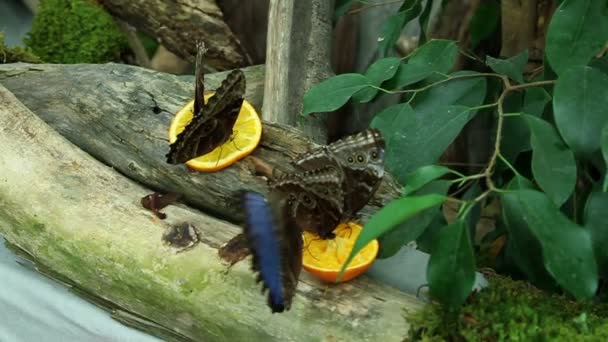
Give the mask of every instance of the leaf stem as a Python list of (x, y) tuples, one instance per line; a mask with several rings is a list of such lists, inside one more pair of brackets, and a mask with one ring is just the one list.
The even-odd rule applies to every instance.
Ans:
[(497, 121), (495, 142), (493, 152), (486, 168), (483, 174), (486, 180), (487, 190), (474, 199), (475, 202), (481, 201), (492, 192), (501, 192), (501, 189), (496, 187), (492, 178), (494, 174), (496, 163), (499, 158), (512, 170), (518, 175), (520, 175), (516, 170), (504, 157), (500, 152), (505, 115), (504, 110), (504, 101), (506, 97), (510, 92), (536, 86), (552, 85), (556, 82), (552, 80), (533, 82), (516, 85), (511, 85), (511, 84), (507, 76), (495, 74), (494, 75), (500, 78), (504, 86), (503, 91), (496, 102), (498, 115)]
[(500, 152), (498, 155), (498, 158), (512, 171), (517, 175), (520, 176), (522, 175), (517, 171), (515, 167), (508, 162)]
[(514, 166), (509, 163), (500, 152), (505, 117), (520, 115), (520, 113), (504, 113), (504, 102), (507, 95), (511, 92), (531, 87), (556, 84), (554, 80), (540, 81), (514, 85), (511, 84), (507, 76), (489, 73), (480, 73), (478, 74), (458, 75), (444, 80), (438, 81), (421, 88), (412, 91), (422, 91), (428, 88), (448, 81), (456, 78), (475, 77), (485, 76), (501, 78), (504, 88), (496, 102), (488, 104), (470, 108), (472, 110), (477, 110), (496, 106), (498, 114), (495, 141), (493, 151), (488, 163), (484, 171), (480, 173), (459, 178), (452, 182), (462, 184), (469, 181), (485, 178), (486, 182), (487, 190), (482, 193), (472, 200), (473, 204), (481, 201), (493, 192), (503, 192), (501, 188), (497, 188), (492, 178), (499, 158), (511, 170), (517, 175), (521, 175), (517, 171)]

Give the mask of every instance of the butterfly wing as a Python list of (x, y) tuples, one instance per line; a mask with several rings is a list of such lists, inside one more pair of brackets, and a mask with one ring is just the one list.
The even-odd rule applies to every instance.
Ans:
[(357, 134), (352, 135), (328, 145), (328, 149), (336, 158), (343, 167), (345, 175), (346, 185), (346, 189), (345, 210), (346, 216), (352, 216), (365, 206), (376, 191), (382, 180), (384, 173), (385, 147), (385, 142), (381, 135), (380, 131), (372, 128), (363, 131)]
[(258, 273), (258, 281), (262, 281), (264, 290), (268, 289), (268, 304), (273, 313), (289, 310), (296, 288), (301, 267), (302, 249), (302, 239), (300, 231), (294, 226), (287, 226), (284, 219), (285, 207), (283, 199), (273, 200), (272, 206), (261, 194), (253, 192), (242, 192), (241, 197), (242, 205), (245, 211), (245, 233), (252, 256), (252, 269)]
[(323, 238), (329, 238), (333, 237), (332, 231), (340, 221), (343, 211), (343, 202), (344, 195), (342, 187), (343, 179), (343, 174), (339, 168), (333, 167), (326, 167), (318, 170), (311, 170), (294, 174), (283, 174), (281, 178), (271, 183), (271, 193), (277, 192), (287, 199), (288, 216), (300, 229), (312, 232)]
[(243, 72), (238, 69), (234, 69), (227, 77), (216, 91), (215, 95), (211, 97), (206, 105), (202, 107), (198, 115), (194, 115), (191, 121), (177, 137), (176, 141), (170, 145), (170, 150), (167, 156), (167, 162), (171, 164), (185, 163), (187, 161), (206, 154), (210, 152), (227, 141), (233, 133), (233, 127), (238, 117), (239, 112), (244, 100), (245, 85), (245, 78)]
[(385, 143), (379, 130), (371, 128), (336, 141), (330, 144), (322, 150), (318, 149), (308, 152), (295, 161), (296, 165), (308, 165), (329, 159), (339, 164), (344, 172), (345, 206), (344, 210), (346, 218), (352, 216), (366, 205), (379, 186), (384, 175)]
[(329, 164), (338, 165), (338, 161), (329, 150), (327, 146), (323, 146), (310, 150), (298, 155), (291, 163), (291, 164), (304, 170), (311, 170), (320, 169), (329, 165)]
[(194, 116), (201, 115), (202, 110), (205, 105), (204, 96), (205, 87), (204, 86), (204, 74), (203, 65), (204, 55), (207, 50), (205, 47), (204, 42), (200, 41), (197, 45), (197, 51), (195, 67), (195, 86), (194, 107), (193, 112)]

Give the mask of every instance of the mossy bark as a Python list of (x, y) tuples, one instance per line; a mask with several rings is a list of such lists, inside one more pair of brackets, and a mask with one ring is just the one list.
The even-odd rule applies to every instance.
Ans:
[[(60, 135), (19, 102), (8, 90), (0, 85), (0, 232), (10, 242), (30, 254), (36, 261), (69, 280), (75, 286), (112, 306), (116, 316), (140, 328), (172, 340), (282, 340), (372, 340), (397, 341), (407, 334), (408, 325), (402, 316), (404, 309), (419, 308), (419, 303), (412, 297), (364, 277), (345, 284), (326, 286), (303, 273), (291, 311), (273, 316), (268, 308), (246, 260), (229, 269), (218, 257), (217, 248), (237, 233), (240, 228), (203, 214), (184, 205), (171, 206), (165, 209), (169, 219), (161, 221), (140, 206), (139, 199), (150, 191), (96, 160)], [(111, 127), (123, 125), (120, 119), (88, 123), (92, 130), (73, 125), (75, 114), (95, 120), (97, 114), (113, 117), (115, 110), (131, 112), (133, 135), (138, 135), (148, 142), (159, 141), (158, 146), (167, 144), (155, 136), (166, 130), (166, 122), (155, 120), (151, 107), (175, 109), (187, 100), (188, 95), (176, 96), (159, 88), (150, 95), (151, 85), (170, 84), (188, 94), (186, 82), (147, 71), (147, 83), (124, 70), (137, 70), (111, 64), (103, 66), (30, 66), (22, 65), (2, 66), (0, 82), (11, 85), (43, 118), (50, 110), (64, 113), (49, 121), (59, 131), (73, 130), (72, 135), (90, 136), (89, 148), (100, 138), (99, 146), (107, 146), (112, 161), (126, 159), (125, 165), (134, 164), (142, 175), (158, 173), (157, 177), (174, 173), (143, 167), (140, 163), (146, 156), (140, 153), (137, 161), (125, 148), (148, 150), (148, 145), (135, 146), (128, 137), (116, 136)], [(162, 243), (161, 236), (170, 226), (184, 221), (193, 224), (199, 231), (202, 242), (191, 249), (179, 253)], [(147, 118), (146, 122), (135, 119), (144, 111)], [(237, 166), (236, 174), (246, 175), (245, 170)], [(125, 72), (124, 78), (112, 79), (119, 74), (117, 70)], [(109, 142), (102, 142), (105, 135), (115, 138)], [(198, 182), (198, 193), (207, 192)], [(114, 93), (117, 87), (130, 91)], [(159, 125), (158, 132), (146, 130)], [(160, 149), (154, 160), (166, 151)], [(47, 107), (37, 101), (53, 103)], [(238, 181), (251, 180), (251, 175)]]

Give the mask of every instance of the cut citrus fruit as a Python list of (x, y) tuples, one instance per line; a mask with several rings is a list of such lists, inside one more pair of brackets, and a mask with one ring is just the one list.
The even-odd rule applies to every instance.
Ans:
[[(262, 130), (262, 124), (258, 114), (252, 105), (246, 100), (244, 100), (237, 119), (233, 128), (233, 136), (226, 142), (205, 155), (190, 160), (185, 164), (190, 168), (198, 171), (209, 172), (217, 171), (229, 166), (248, 155), (256, 148), (260, 141)], [(169, 141), (171, 144), (176, 141), (177, 135), (183, 131), (186, 126), (192, 120), (194, 100), (192, 100), (177, 112), (171, 123), (169, 130)], [(214, 94), (212, 93), (205, 95), (205, 103)]]
[[(332, 232), (337, 236), (333, 239), (323, 240), (315, 235), (308, 232), (303, 233), (304, 244), (303, 253), (303, 268), (320, 279), (329, 282), (336, 282), (342, 266), (348, 257), (362, 229), (360, 225), (351, 222), (347, 224), (341, 224)], [(379, 250), (379, 244), (377, 240), (373, 240), (364, 247), (353, 259), (345, 271), (340, 281), (343, 282), (350, 280), (362, 274), (371, 266), (377, 255)]]

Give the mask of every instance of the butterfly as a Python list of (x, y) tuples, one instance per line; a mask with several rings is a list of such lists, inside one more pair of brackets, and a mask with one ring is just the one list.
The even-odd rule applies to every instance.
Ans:
[(315, 234), (324, 239), (329, 239), (334, 237), (332, 232), (343, 216), (344, 204), (344, 192), (343, 188), (344, 174), (340, 168), (334, 165), (329, 165), (317, 169), (294, 173), (287, 173), (281, 174), (275, 179), (270, 181), (270, 192), (275, 196), (286, 198), (287, 215), (298, 228)]
[(233, 127), (238, 117), (244, 98), (246, 83), (244, 74), (239, 68), (230, 72), (206, 104), (204, 100), (204, 78), (203, 65), (204, 45), (200, 42), (196, 59), (195, 84), (195, 93), (192, 119), (178, 136), (175, 142), (170, 145), (170, 150), (166, 156), (168, 164), (179, 164), (206, 154), (228, 141), (233, 133)]
[(343, 221), (350, 219), (367, 204), (378, 188), (384, 176), (385, 142), (379, 130), (371, 128), (354, 135), (349, 136), (325, 146), (308, 151), (296, 157), (292, 164), (297, 167), (304, 169), (317, 169), (332, 165), (342, 170), (344, 174), (342, 187), (344, 192)]
[(309, 231), (326, 239), (334, 237), (333, 230), (340, 223), (348, 219), (364, 206), (377, 188), (384, 174), (383, 166), (385, 145), (379, 131), (372, 128), (356, 135), (348, 137), (329, 145), (312, 150), (300, 156), (293, 164), (301, 170), (291, 173), (286, 173), (270, 168), (269, 191), (268, 199), (258, 193), (245, 191), (241, 193), (241, 204), (245, 213), (245, 222), (244, 231), (247, 247), (253, 256), (252, 269), (258, 273), (257, 281), (263, 283), (263, 291), (268, 290), (268, 304), (273, 312), (281, 312), (289, 309), (297, 286), (302, 260), (302, 231)]
[(244, 233), (247, 240), (249, 249), (252, 254), (252, 270), (258, 273), (257, 282), (263, 282), (262, 292), (268, 290), (268, 304), (272, 312), (282, 312), (290, 309), (292, 300), (295, 293), (302, 264), (302, 247), (303, 243), (301, 231), (291, 221), (287, 212), (288, 208), (287, 199), (270, 195), (270, 202), (261, 194), (255, 192), (243, 191), (240, 196), (245, 215)]

